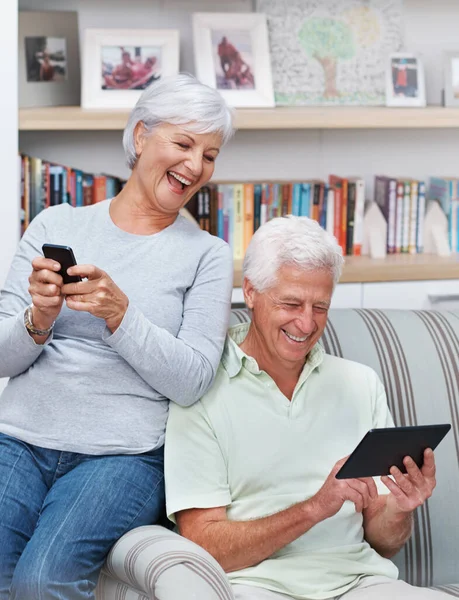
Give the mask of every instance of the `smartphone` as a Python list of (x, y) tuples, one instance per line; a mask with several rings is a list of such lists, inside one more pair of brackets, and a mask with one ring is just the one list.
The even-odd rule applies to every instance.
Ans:
[(56, 261), (62, 266), (58, 273), (62, 276), (64, 284), (73, 283), (81, 281), (83, 280), (80, 276), (72, 276), (67, 274), (67, 269), (77, 264), (72, 248), (68, 246), (49, 244), (43, 244), (42, 250), (45, 257)]

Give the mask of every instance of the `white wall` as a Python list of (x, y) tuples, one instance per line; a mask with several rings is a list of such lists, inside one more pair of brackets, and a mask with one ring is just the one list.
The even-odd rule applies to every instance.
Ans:
[(0, 56), (5, 57), (0, 63), (0, 81), (2, 81), (2, 91), (0, 95), (0, 179), (2, 183), (0, 201), (0, 288), (5, 278), (18, 241), (19, 228), (15, 231), (11, 231), (11, 223), (18, 223), (19, 208), (18, 149), (17, 116), (17, 71), (14, 50), (17, 46), (17, 0), (10, 0), (2, 5), (2, 21), (9, 25), (0, 29)]
[[(367, 183), (368, 197), (372, 197), (374, 174), (386, 172), (396, 176), (423, 178), (437, 174), (451, 175), (458, 174), (459, 136), (457, 130), (336, 130), (332, 131), (302, 130), (298, 131), (240, 131), (218, 161), (215, 177), (221, 179), (274, 178), (291, 179), (327, 176), (330, 172), (364, 176)], [(224, 11), (239, 12), (252, 10), (253, 0), (131, 0), (127, 11), (125, 0), (67, 0), (65, 10), (79, 10), (80, 38), (85, 27), (178, 27), (181, 35), (181, 70), (194, 71), (190, 13), (194, 11)], [(455, 0), (405, 0), (405, 49), (418, 52), (425, 61), (428, 104), (440, 104), (442, 84), (442, 54), (444, 50), (458, 49), (459, 2)], [(128, 174), (123, 162), (121, 143), (121, 132), (24, 132), (20, 134), (20, 151), (69, 164), (74, 167), (124, 176)], [(61, 0), (19, 0), (20, 8), (35, 9), (61, 9)]]

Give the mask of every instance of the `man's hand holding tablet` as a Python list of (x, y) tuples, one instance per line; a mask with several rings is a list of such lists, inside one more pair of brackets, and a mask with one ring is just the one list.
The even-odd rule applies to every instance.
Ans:
[(386, 499), (386, 507), (391, 514), (410, 513), (428, 499), (436, 485), (435, 474), (436, 470), (433, 451), (452, 426), (448, 424), (437, 425), (375, 429), (368, 432), (351, 455), (342, 459), (336, 463), (324, 484), (311, 500), (322, 518), (329, 518), (340, 510), (345, 501), (353, 501), (358, 512), (362, 512), (379, 497), (373, 477), (380, 475), (383, 482), (391, 492)]

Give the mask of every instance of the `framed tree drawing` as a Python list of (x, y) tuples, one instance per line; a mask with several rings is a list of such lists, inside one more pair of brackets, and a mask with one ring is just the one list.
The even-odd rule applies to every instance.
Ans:
[(399, 51), (402, 46), (402, 0), (257, 0), (257, 9), (267, 15), (270, 40), (273, 81), (276, 105), (383, 105), (385, 101), (385, 70), (388, 54)]

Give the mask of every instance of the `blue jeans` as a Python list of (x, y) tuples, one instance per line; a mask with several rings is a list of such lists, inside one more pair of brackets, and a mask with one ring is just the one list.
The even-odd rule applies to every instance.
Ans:
[(136, 527), (155, 523), (164, 513), (163, 448), (136, 455), (92, 456), (40, 448), (0, 433), (0, 600), (92, 600), (99, 572), (111, 547), (126, 532)]

